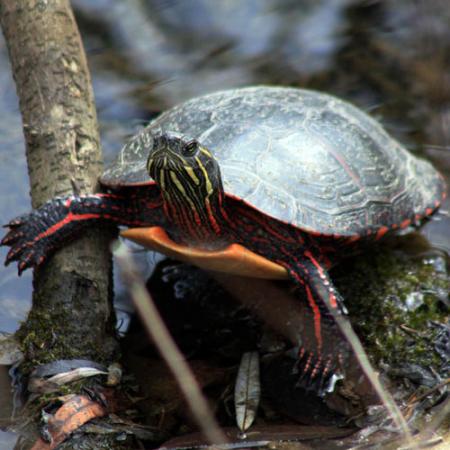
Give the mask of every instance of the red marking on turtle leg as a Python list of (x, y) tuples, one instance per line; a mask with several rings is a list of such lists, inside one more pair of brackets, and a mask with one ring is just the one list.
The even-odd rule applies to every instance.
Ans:
[(316, 268), (323, 283), (326, 287), (328, 292), (330, 305), (334, 308), (338, 308), (338, 303), (329, 279), (324, 270), (320, 264), (313, 256), (311, 252), (308, 250), (303, 253), (313, 264)]
[(323, 367), (322, 360), (319, 354), (319, 357), (316, 362), (311, 372), (311, 379), (313, 379), (317, 376), (322, 372), (322, 374), (324, 369)]
[(308, 285), (305, 285), (305, 288), (307, 295), (308, 302), (313, 312), (314, 318), (314, 323), (315, 335), (317, 343), (318, 352), (320, 353), (323, 344), (322, 340), (321, 329), (321, 314), (319, 308), (314, 299), (311, 290)]
[(330, 374), (332, 374), (332, 363), (331, 358), (327, 358), (325, 362), (322, 362), (321, 367), (318, 367), (319, 372), (318, 373), (319, 376), (318, 385), (319, 392), (323, 392), (324, 387), (327, 380)]
[(50, 236), (58, 231), (63, 227), (73, 221), (77, 221), (93, 219), (97, 219), (101, 217), (99, 214), (83, 214), (79, 215), (69, 212), (63, 219), (47, 229), (35, 237), (34, 240), (35, 242), (43, 238)]
[(311, 353), (309, 353), (308, 357), (305, 364), (304, 363), (303, 369), (303, 373), (305, 374), (309, 372), (311, 365), (313, 354)]
[(326, 377), (331, 370), (331, 358), (329, 357), (323, 365), (323, 376)]
[(312, 278), (307, 267), (296, 258), (288, 253), (286, 249), (281, 248), (282, 252), (291, 258), (302, 271), (305, 277), (304, 279), (296, 270), (282, 261), (278, 262), (287, 267), (292, 277), (297, 281), (297, 283), (303, 286), (305, 291), (309, 307), (313, 314), (314, 326), (314, 333), (316, 341), (317, 350), (320, 355), (323, 345), (321, 326), (322, 317), (319, 305), (316, 303), (310, 287), (307, 280)]

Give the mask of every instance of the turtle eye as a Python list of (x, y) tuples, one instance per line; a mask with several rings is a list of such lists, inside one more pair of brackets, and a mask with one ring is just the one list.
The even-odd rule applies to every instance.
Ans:
[(198, 142), (193, 140), (185, 144), (182, 150), (182, 155), (187, 157), (191, 157), (195, 155), (196, 154), (198, 149)]

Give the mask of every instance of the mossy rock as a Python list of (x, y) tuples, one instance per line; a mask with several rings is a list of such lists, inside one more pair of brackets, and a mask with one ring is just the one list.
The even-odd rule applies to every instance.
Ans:
[(443, 361), (444, 353), (438, 350), (440, 336), (448, 329), (449, 312), (448, 307), (448, 293), (450, 289), (450, 277), (447, 271), (447, 260), (443, 254), (426, 246), (418, 234), (411, 234), (396, 239), (376, 248), (371, 248), (360, 255), (349, 259), (334, 269), (332, 275), (345, 300), (353, 327), (361, 339), (373, 363), (394, 368), (414, 364), (440, 372), (444, 366), (448, 366), (448, 361)]

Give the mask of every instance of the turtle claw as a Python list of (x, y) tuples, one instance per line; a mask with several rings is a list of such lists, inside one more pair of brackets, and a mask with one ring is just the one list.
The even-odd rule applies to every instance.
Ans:
[(21, 276), (22, 272), (28, 268), (34, 266), (35, 266), (34, 261), (34, 252), (29, 252), (18, 265), (18, 275)]
[(40, 248), (29, 247), (28, 251), (21, 256), (21, 261), (18, 265), (18, 271), (19, 277), (23, 271), (29, 268), (37, 268), (43, 264), (47, 259), (42, 252), (42, 249)]
[(8, 228), (13, 229), (18, 227), (22, 225), (27, 222), (27, 221), (30, 217), (33, 214), (27, 213), (29, 214), (24, 214), (13, 219), (7, 224), (3, 225), (4, 228)]
[(18, 219), (16, 219), (10, 222), (6, 225), (4, 225), (5, 229), (7, 227), (11, 229), (13, 229), (19, 227), (21, 224), (22, 226), (23, 221)]
[(27, 246), (27, 244), (25, 244), (19, 247), (16, 246), (11, 248), (6, 256), (5, 265), (9, 265), (11, 262), (19, 260), (24, 252)]
[(13, 262), (17, 261), (19, 275), (28, 268), (37, 266), (43, 262), (47, 244), (44, 239), (36, 239), (40, 232), (40, 228), (44, 226), (39, 223), (39, 216), (30, 213), (16, 218), (9, 222), (5, 227), (10, 229), (0, 242), (0, 246), (9, 246), (10, 248), (5, 260), (5, 267)]
[(296, 383), (296, 385), (310, 391), (314, 392), (321, 397), (334, 388), (330, 383), (333, 379), (333, 375), (337, 375), (338, 380), (341, 377), (333, 366), (332, 362), (333, 360), (331, 355), (324, 359), (323, 359), (312, 352), (306, 351), (303, 348), (297, 361), (297, 369), (299, 373)]
[(13, 228), (14, 229), (10, 229), (10, 230), (4, 238), (0, 241), (0, 245), (4, 246), (8, 245), (9, 246), (13, 245), (17, 242), (23, 237), (24, 233)]
[(25, 262), (20, 262), (22, 263), (18, 264), (18, 274), (20, 277), (22, 273), (26, 268), (27, 266)]
[(33, 267), (37, 267), (43, 263), (46, 260), (38, 244), (36, 249), (36, 246), (29, 242), (28, 242), (20, 246), (15, 246), (10, 249), (6, 257), (5, 262), (5, 266), (7, 266), (16, 260), (18, 263), (18, 274), (21, 275), (23, 271), (29, 268)]

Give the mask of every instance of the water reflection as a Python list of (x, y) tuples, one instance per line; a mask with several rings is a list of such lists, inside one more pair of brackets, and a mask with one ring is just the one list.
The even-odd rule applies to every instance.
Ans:
[[(0, 224), (5, 224), (13, 217), (27, 211), (30, 207), (28, 176), (24, 148), (24, 141), (20, 114), (6, 48), (1, 35), (0, 37), (0, 67), (4, 70), (0, 70), (0, 193)], [(27, 274), (18, 281), (17, 274), (17, 268), (13, 266), (5, 268), (3, 264), (8, 250), (4, 247), (0, 247), (0, 331), (14, 332), (20, 320), (24, 320), (31, 296), (31, 274)], [(3, 234), (3, 228), (0, 232)]]

